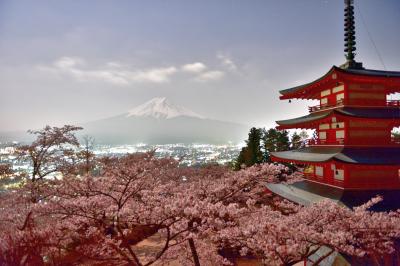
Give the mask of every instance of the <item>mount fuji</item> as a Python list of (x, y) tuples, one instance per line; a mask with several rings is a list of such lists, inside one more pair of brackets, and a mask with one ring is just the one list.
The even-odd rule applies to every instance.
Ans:
[(127, 117), (135, 116), (138, 117), (152, 117), (160, 119), (168, 119), (181, 116), (200, 118), (205, 119), (201, 116), (192, 111), (184, 107), (178, 106), (170, 102), (167, 98), (163, 97), (164, 98), (154, 98), (147, 102), (134, 108), (129, 111)]
[(221, 144), (232, 142), (239, 142), (246, 138), (248, 126), (235, 123), (209, 119), (186, 108), (175, 104), (165, 98), (153, 98), (153, 99), (130, 110), (125, 113), (112, 117), (100, 120), (89, 122), (81, 125), (84, 129), (82, 134), (87, 134), (93, 136), (98, 144), (134, 144), (138, 143), (157, 144), (188, 143), (198, 143)]

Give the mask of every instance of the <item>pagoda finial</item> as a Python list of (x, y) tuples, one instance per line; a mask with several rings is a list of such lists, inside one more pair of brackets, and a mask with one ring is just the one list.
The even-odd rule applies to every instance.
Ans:
[(345, 0), (345, 24), (344, 22), (345, 30), (345, 48), (344, 50), (346, 54), (347, 61), (350, 62), (354, 62), (355, 57), (356, 43), (355, 38), (356, 40), (355, 33), (355, 25), (353, 0)]
[(356, 42), (355, 29), (354, 6), (353, 7), (354, 1), (355, 0), (344, 0), (345, 6), (345, 17), (344, 22), (345, 32), (344, 37), (345, 35), (345, 48), (344, 50), (347, 61), (342, 67), (347, 68), (362, 68), (362, 63), (357, 63), (355, 60)]

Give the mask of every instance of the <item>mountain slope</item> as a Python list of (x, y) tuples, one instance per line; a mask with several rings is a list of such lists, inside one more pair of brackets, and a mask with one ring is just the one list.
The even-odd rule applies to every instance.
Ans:
[(138, 117), (148, 117), (161, 118), (168, 119), (180, 116), (184, 116), (200, 118), (205, 118), (184, 107), (178, 106), (173, 104), (167, 99), (164, 97), (162, 98), (155, 98), (133, 109), (128, 112), (127, 117), (137, 116)]
[(226, 143), (230, 141), (234, 142), (238, 142), (246, 138), (247, 127), (237, 124), (207, 119), (202, 119), (182, 116), (170, 119), (163, 119), (136, 117), (128, 118), (124, 115), (115, 117), (89, 123), (83, 125), (84, 129), (83, 133), (92, 135), (96, 138), (96, 142), (106, 144), (133, 144), (142, 142), (150, 144), (185, 143)]
[[(155, 98), (147, 102), (134, 108), (123, 114), (108, 118), (81, 124), (84, 129), (77, 134), (79, 138), (86, 134), (94, 137), (97, 144), (134, 144), (141, 143), (154, 144), (195, 143), (224, 144), (230, 142), (237, 143), (243, 141), (247, 136), (248, 126), (235, 123), (220, 121), (206, 118), (184, 107), (175, 105), (165, 98)], [(11, 141), (15, 140), (19, 141), (28, 142), (34, 140), (34, 136), (30, 135), (23, 131), (16, 132), (0, 132), (0, 142)]]
[(231, 142), (238, 142), (244, 140), (249, 127), (234, 123), (207, 119), (186, 108), (178, 106), (173, 104), (165, 98), (156, 98), (135, 108), (124, 114), (106, 119), (90, 122), (82, 125), (84, 128), (83, 134), (93, 135), (96, 139), (96, 143), (109, 144), (133, 144), (142, 142), (150, 144), (185, 143), (213, 143), (215, 144)]

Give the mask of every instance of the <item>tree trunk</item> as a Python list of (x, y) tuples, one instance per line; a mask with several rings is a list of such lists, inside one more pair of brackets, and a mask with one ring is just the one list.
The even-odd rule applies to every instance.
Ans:
[(195, 266), (201, 266), (200, 263), (199, 257), (195, 246), (194, 240), (191, 238), (188, 239), (188, 240), (192, 255), (194, 263)]
[(327, 258), (332, 254), (334, 253), (334, 250), (332, 250), (330, 251), (321, 257), (311, 265), (316, 266), (320, 265), (320, 264), (323, 260)]
[(85, 171), (86, 169), (86, 175), (89, 175), (90, 169), (90, 162), (89, 153), (89, 149), (87, 146), (86, 151), (85, 157), (86, 161), (86, 165), (85, 169), (86, 167)]

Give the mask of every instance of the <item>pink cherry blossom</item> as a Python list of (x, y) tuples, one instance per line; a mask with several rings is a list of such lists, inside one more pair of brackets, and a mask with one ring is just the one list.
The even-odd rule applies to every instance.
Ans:
[[(393, 241), (399, 238), (400, 217), (398, 212), (380, 213), (369, 212), (369, 208), (382, 199), (377, 197), (365, 204), (352, 210), (330, 201), (324, 201), (308, 206), (300, 206), (265, 192), (265, 184), (269, 182), (294, 182), (302, 178), (300, 173), (289, 174), (285, 166), (270, 164), (256, 165), (236, 172), (221, 166), (211, 166), (196, 168), (180, 167), (177, 161), (170, 159), (156, 159), (153, 152), (148, 153), (130, 155), (120, 158), (106, 158), (102, 160), (100, 176), (70, 174), (61, 179), (50, 180), (42, 179), (27, 181), (22, 187), (0, 195), (0, 263), (6, 265), (33, 265), (62, 264), (99, 265), (147, 265), (177, 261), (184, 265), (227, 265), (231, 263), (226, 254), (249, 255), (261, 260), (267, 265), (292, 265), (307, 258), (323, 247), (328, 248), (329, 254), (335, 251), (354, 256), (380, 256), (394, 251)], [(159, 248), (144, 255), (140, 254), (140, 242), (154, 235), (159, 236)], [(32, 200), (33, 190), (37, 200)]]

